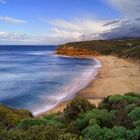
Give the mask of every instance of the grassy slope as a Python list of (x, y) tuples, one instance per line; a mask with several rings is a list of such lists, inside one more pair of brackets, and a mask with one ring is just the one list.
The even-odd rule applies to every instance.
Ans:
[(19, 121), (23, 119), (29, 118), (33, 118), (33, 116), (31, 112), (27, 110), (22, 109), (16, 110), (18, 109), (13, 109), (9, 107), (4, 105), (0, 105), (0, 128), (5, 129), (10, 129), (8, 128), (16, 126)]
[(125, 39), (109, 40), (98, 40), (88, 41), (76, 42), (68, 43), (59, 47), (58, 49), (58, 53), (61, 54), (61, 53), (63, 54), (64, 49), (66, 54), (66, 50), (70, 48), (71, 47), (73, 47), (73, 49), (81, 49), (88, 50), (90, 52), (94, 51), (104, 55), (117, 55), (119, 57), (131, 58), (136, 59), (140, 59), (140, 39), (136, 38), (137, 39), (133, 38), (135, 39)]

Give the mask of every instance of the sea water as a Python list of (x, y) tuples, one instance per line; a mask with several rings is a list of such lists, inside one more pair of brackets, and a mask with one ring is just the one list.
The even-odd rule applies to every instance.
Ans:
[(100, 62), (95, 59), (81, 58), (77, 58), (67, 57), (56, 55), (56, 50), (58, 46), (25, 46), (0, 46), (0, 103), (7, 105), (11, 107), (19, 109), (19, 108), (23, 108), (31, 110), (34, 115), (47, 111), (56, 105), (63, 100), (66, 100), (74, 97), (76, 92), (87, 85), (92, 79), (94, 79), (97, 73), (97, 70), (100, 66)]

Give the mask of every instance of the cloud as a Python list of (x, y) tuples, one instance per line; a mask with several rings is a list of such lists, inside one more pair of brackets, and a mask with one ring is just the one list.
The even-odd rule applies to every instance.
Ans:
[(0, 20), (6, 22), (16, 24), (22, 24), (27, 23), (27, 21), (23, 20), (10, 17), (6, 16), (0, 16)]
[(90, 39), (109, 39), (125, 37), (140, 37), (140, 16), (139, 18), (140, 12), (140, 0), (107, 0), (107, 1), (113, 8), (117, 10), (122, 14), (123, 18), (121, 19), (119, 19), (111, 20), (107, 22), (102, 26), (108, 27), (108, 29), (100, 33), (95, 33), (84, 36), (82, 36), (82, 40), (83, 38), (84, 40), (89, 38)]
[[(97, 39), (109, 39), (125, 37), (140, 37), (140, 0), (107, 0), (110, 5), (115, 9), (119, 11), (123, 15), (121, 19), (106, 20), (102, 20), (91, 18), (78, 18), (70, 20), (59, 19), (55, 19), (48, 22), (51, 24), (51, 28), (49, 32), (49, 33), (42, 34), (36, 35), (30, 35), (26, 33), (25, 34), (21, 33), (11, 32), (0, 32), (0, 43), (9, 41), (13, 43), (22, 44), (59, 44), (74, 41), (88, 40)], [(18, 24), (26, 23), (26, 21), (18, 19), (7, 17), (0, 17), (0, 21), (1, 20)]]
[(101, 33), (105, 31), (110, 29), (110, 27), (106, 26), (102, 26), (108, 22), (110, 21), (108, 20), (104, 20), (88, 19), (77, 19), (79, 18), (72, 20), (71, 21), (59, 19), (60, 20), (55, 20), (51, 21), (51, 23), (53, 26), (53, 28), (51, 30), (52, 33), (49, 35), (52, 39), (53, 38), (57, 40), (60, 39), (60, 43), (72, 41), (79, 41), (81, 40), (81, 36), (89, 34), (97, 33)]
[(29, 39), (30, 37), (26, 34), (13, 32), (9, 32), (1, 31), (0, 34), (0, 41), (25, 41)]
[(4, 0), (0, 0), (0, 4), (5, 4), (8, 3)]
[(114, 21), (110, 21), (104, 24), (103, 26), (107, 26), (115, 24), (120, 22), (120, 20), (112, 20)]
[[(61, 36), (61, 37), (59, 36), (63, 33), (58, 34), (60, 33), (58, 33), (54, 35), (50, 35), (46, 34), (42, 35), (32, 35), (21, 33), (16, 32), (12, 32), (0, 31), (0, 44), (7, 44), (7, 42), (11, 44), (49, 44), (47, 45), (52, 44), (57, 44), (64, 43), (68, 41), (72, 41), (76, 39), (71, 37), (70, 39), (69, 35), (65, 36)], [(63, 34), (65, 34), (64, 31)]]
[(60, 20), (54, 20), (50, 23), (57, 28), (61, 29), (62, 30), (73, 32), (73, 31), (76, 32), (88, 33), (91, 32), (99, 32), (105, 30), (106, 27), (101, 26), (106, 23), (106, 20), (100, 20), (92, 19), (84, 18), (82, 19), (78, 18), (70, 21), (59, 19)]
[(136, 19), (130, 20), (126, 19), (128, 20), (120, 20), (118, 24), (117, 22), (117, 26), (113, 26), (115, 27), (113, 28), (112, 29), (105, 32), (99, 35), (99, 38), (106, 39), (120, 38), (125, 37), (140, 37), (140, 19), (139, 21), (136, 17)]
[(61, 42), (63, 39), (63, 42), (74, 41), (88, 40), (97, 39), (109, 39), (125, 37), (140, 37), (140, 18), (136, 17), (138, 18), (130, 19), (124, 19), (106, 20), (88, 19), (82, 19), (84, 20), (79, 19), (70, 21), (60, 20), (55, 20), (55, 22), (53, 24), (55, 27), (53, 31), (53, 37), (56, 37), (61, 39)]
[(134, 20), (139, 21), (140, 21), (140, 17), (139, 17)]
[[(67, 36), (67, 38), (66, 40), (71, 40), (69, 39), (73, 38), (73, 41), (97, 39), (108, 39), (126, 37), (140, 37), (140, 16), (139, 18), (140, 12), (140, 1), (138, 0), (108, 0), (108, 2), (112, 7), (120, 12), (123, 16), (123, 18), (121, 19), (107, 20), (87, 19), (78, 19), (70, 21), (60, 20), (56, 20), (52, 23), (56, 28), (57, 32), (53, 32), (55, 33), (53, 34), (59, 35), (56, 33), (59, 32), (60, 39), (61, 38), (65, 38), (63, 37)], [(125, 4), (125, 8), (124, 6)]]
[(0, 41), (1, 43), (10, 41), (10, 43), (14, 43), (15, 42), (18, 44), (60, 44), (73, 41), (89, 40), (96, 39), (109, 39), (125, 37), (140, 37), (140, 22), (139, 18), (135, 18), (135, 19), (107, 20), (103, 20), (85, 19), (82, 20), (80, 19), (68, 21), (64, 20), (57, 20), (53, 21), (51, 30), (49, 33), (37, 35), (32, 35), (20, 33), (12, 32), (0, 32)]
[(53, 37), (46, 35), (36, 35), (36, 36), (23, 33), (14, 32), (0, 31), (0, 44), (8, 44), (6, 43), (10, 44), (8, 43), (13, 44), (49, 44), (47, 45), (52, 44), (59, 44), (61, 40), (62, 43), (63, 41), (64, 40), (58, 37)]
[(127, 18), (134, 18), (139, 16), (140, 14), (140, 0), (107, 0), (110, 5), (117, 10), (123, 14), (123, 16), (125, 16)]

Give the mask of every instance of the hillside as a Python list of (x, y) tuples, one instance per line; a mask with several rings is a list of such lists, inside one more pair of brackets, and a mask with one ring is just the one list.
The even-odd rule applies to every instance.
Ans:
[(140, 94), (132, 93), (128, 93), (123, 96), (121, 95), (109, 96), (105, 98), (100, 104), (98, 108), (95, 107), (95, 105), (91, 104), (84, 98), (79, 96), (74, 98), (67, 106), (62, 113), (51, 114), (38, 118), (32, 118), (32, 116), (27, 116), (26, 115), (27, 119), (21, 118), (12, 125), (6, 129), (5, 126), (10, 122), (15, 122), (18, 114), (20, 114), (20, 110), (17, 115), (17, 109), (16, 111), (1, 105), (0, 109), (0, 124), (6, 123), (4, 125), (0, 125), (0, 140), (113, 140), (140, 140)]
[(140, 38), (131, 38), (133, 39), (127, 38), (129, 39), (125, 39), (107, 40), (98, 40), (88, 41), (74, 42), (65, 44), (60, 46), (57, 51), (57, 54), (66, 55), (101, 55), (99, 54), (106, 55), (114, 55), (120, 57), (136, 59), (140, 59)]
[(13, 109), (9, 107), (4, 105), (0, 105), (0, 129), (4, 129), (7, 130), (11, 128), (16, 126), (19, 122), (20, 120), (29, 118), (33, 118), (33, 116), (31, 112), (27, 110), (22, 109), (16, 110), (18, 109)]

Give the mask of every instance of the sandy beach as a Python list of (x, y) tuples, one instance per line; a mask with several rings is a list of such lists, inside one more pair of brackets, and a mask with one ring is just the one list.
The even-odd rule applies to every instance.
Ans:
[[(92, 103), (94, 103), (97, 107), (100, 102), (101, 102), (103, 98), (109, 95), (122, 94), (133, 91), (134, 92), (140, 92), (140, 63), (135, 61), (131, 61), (126, 59), (119, 58), (114, 56), (96, 56), (97, 59), (102, 63), (102, 67), (100, 68), (95, 80), (91, 81), (91, 83), (85, 88), (79, 91), (77, 94), (86, 98)], [(63, 102), (62, 102), (57, 106), (51, 110), (47, 112), (47, 114), (50, 113), (54, 113), (60, 111), (61, 113), (66, 106), (69, 101), (65, 101)], [(42, 115), (46, 114), (46, 111), (45, 113), (41, 114)]]

